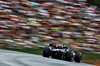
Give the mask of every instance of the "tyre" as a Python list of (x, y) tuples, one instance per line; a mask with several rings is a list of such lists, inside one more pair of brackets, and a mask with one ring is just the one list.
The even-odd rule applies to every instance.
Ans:
[(49, 47), (45, 47), (43, 51), (43, 57), (49, 57), (51, 53), (50, 50), (50, 48)]
[(70, 63), (73, 59), (73, 52), (71, 51), (67, 51), (65, 55), (65, 59), (66, 61), (70, 61)]
[(78, 51), (75, 55), (75, 60), (74, 58), (75, 62), (80, 63), (82, 59), (82, 54), (79, 52)]

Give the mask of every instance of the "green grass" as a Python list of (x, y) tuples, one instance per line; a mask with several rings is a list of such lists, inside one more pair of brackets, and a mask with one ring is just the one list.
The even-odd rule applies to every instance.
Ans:
[(100, 54), (88, 53), (84, 53), (82, 55), (83, 57), (83, 61), (90, 60), (100, 60)]
[(43, 51), (39, 49), (7, 49), (10, 50), (22, 52), (29, 53), (33, 54), (42, 55)]
[(91, 64), (98, 66), (100, 66), (100, 54), (88, 53), (83, 53), (83, 58), (82, 63), (86, 63)]

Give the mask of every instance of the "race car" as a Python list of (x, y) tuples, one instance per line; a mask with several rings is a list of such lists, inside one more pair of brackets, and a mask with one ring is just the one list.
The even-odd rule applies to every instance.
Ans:
[(48, 57), (49, 59), (49, 57), (53, 58), (60, 59), (72, 62), (73, 61), (78, 62), (76, 63), (80, 63), (82, 60), (82, 53), (80, 52), (70, 51), (67, 47), (63, 45), (64, 46), (59, 45), (61, 46), (57, 45), (55, 46), (51, 44), (50, 45), (49, 47), (45, 47), (43, 51), (43, 57)]

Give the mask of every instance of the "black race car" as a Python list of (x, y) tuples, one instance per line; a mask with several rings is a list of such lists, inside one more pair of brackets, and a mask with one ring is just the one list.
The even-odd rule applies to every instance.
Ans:
[(69, 62), (74, 61), (80, 63), (82, 60), (82, 54), (83, 53), (79, 52), (70, 51), (67, 47), (63, 46), (52, 46), (51, 48), (51, 44), (49, 47), (45, 47), (43, 51), (43, 57), (48, 57), (49, 58), (50, 57), (58, 59), (62, 59), (67, 61), (71, 61)]

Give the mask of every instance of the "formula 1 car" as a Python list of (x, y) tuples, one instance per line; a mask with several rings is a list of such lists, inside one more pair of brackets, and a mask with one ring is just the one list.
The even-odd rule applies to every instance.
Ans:
[(82, 61), (82, 53), (81, 52), (77, 52), (71, 51), (66, 47), (62, 46), (64, 47), (56, 46), (57, 47), (53, 46), (53, 49), (50, 45), (49, 47), (45, 47), (43, 51), (43, 57), (50, 57), (58, 59), (66, 60), (67, 61), (71, 61), (69, 62), (74, 61), (76, 62), (79, 63)]

